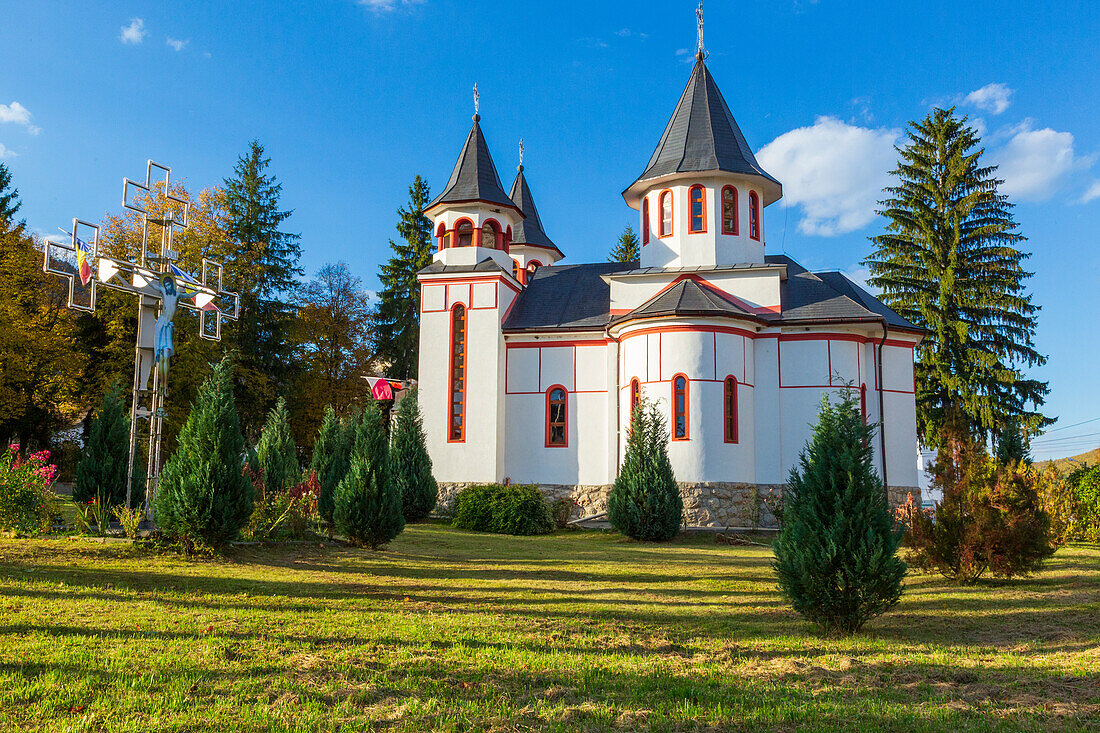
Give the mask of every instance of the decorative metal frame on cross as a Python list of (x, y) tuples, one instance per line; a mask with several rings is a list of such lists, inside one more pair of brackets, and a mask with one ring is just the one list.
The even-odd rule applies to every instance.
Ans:
[[(223, 265), (203, 257), (200, 280), (174, 265), (179, 255), (173, 248), (173, 236), (177, 228), (188, 228), (190, 202), (173, 195), (170, 186), (171, 168), (148, 159), (145, 184), (123, 178), (123, 207), (142, 216), (142, 238), (138, 256), (129, 261), (99, 254), (99, 226), (74, 218), (70, 246), (47, 241), (44, 250), (44, 271), (68, 279), (68, 307), (88, 312), (95, 312), (98, 285), (138, 295), (138, 320), (131, 416), (130, 452), (126, 501), (130, 505), (134, 469), (140, 437), (147, 431), (148, 449), (146, 464), (145, 507), (148, 516), (160, 476), (162, 431), (166, 410), (168, 356), (172, 353), (172, 319), (177, 305), (198, 312), (200, 318), (199, 337), (208, 340), (220, 340), (222, 322), (239, 318), (240, 301), (238, 293), (223, 290)], [(164, 189), (165, 210), (158, 215), (148, 204), (162, 184)], [(160, 240), (155, 250), (150, 251), (150, 225), (161, 227)], [(78, 276), (83, 288), (89, 291), (88, 303), (76, 299)], [(79, 226), (92, 229), (91, 243), (79, 237)], [(167, 348), (158, 353), (154, 347), (162, 337), (167, 339)], [(55, 263), (56, 250), (62, 250), (61, 265)], [(75, 268), (70, 259), (74, 255), (77, 261)]]

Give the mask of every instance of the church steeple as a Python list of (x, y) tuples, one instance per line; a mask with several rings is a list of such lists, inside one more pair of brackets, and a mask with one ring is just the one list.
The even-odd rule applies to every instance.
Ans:
[(443, 191), (426, 209), (426, 213), (443, 204), (482, 202), (519, 209), (504, 191), (479, 123), (480, 115), (476, 113), (473, 117), (473, 124), (467, 137), (457, 162)]
[(544, 264), (550, 264), (564, 257), (563, 254), (545, 232), (537, 209), (524, 174), (524, 166), (520, 164), (510, 192), (510, 198), (526, 217), (515, 225), (510, 251), (516, 256), (518, 247), (529, 247), (547, 250), (544, 256), (532, 252), (532, 258), (537, 258)]

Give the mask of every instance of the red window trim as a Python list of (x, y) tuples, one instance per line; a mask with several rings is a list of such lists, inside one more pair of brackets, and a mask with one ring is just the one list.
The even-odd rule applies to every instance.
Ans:
[[(738, 191), (736, 187), (731, 185), (727, 185), (722, 188), (720, 206), (720, 212), (722, 223), (722, 233), (729, 235), (738, 235), (739, 229)], [(733, 227), (731, 231), (726, 228), (725, 205), (725, 194), (727, 190), (733, 193)]]
[(471, 228), (471, 246), (476, 246), (479, 242), (479, 231), (476, 226), (475, 228), (472, 220), (464, 217), (455, 221), (452, 230), (451, 229), (452, 234), (451, 238), (453, 247), (458, 247), (458, 230), (460, 225), (464, 222), (469, 223)]
[(441, 250), (445, 248), (447, 231), (445, 223), (441, 221), (436, 230), (436, 236), (438, 240), (438, 250)]
[[(567, 448), (569, 445), (569, 392), (563, 385), (557, 384), (549, 387), (545, 393), (545, 447), (550, 448)], [(558, 389), (562, 390), (564, 397), (564, 443), (551, 443), (551, 424), (550, 420), (551, 394)]]
[[(658, 238), (666, 238), (671, 236), (675, 228), (674, 209), (674, 201), (671, 189), (665, 189), (658, 195)], [(664, 208), (664, 199), (666, 195), (668, 196), (670, 217), (669, 215), (669, 231), (664, 231), (664, 218), (663, 214)]]
[[(494, 219), (487, 219), (482, 225), (482, 230), (487, 226), (493, 230), (495, 237), (495, 242), (494, 249), (504, 250), (503, 237), (503, 232), (499, 223)], [(479, 246), (481, 243), (480, 231), (479, 233)]]
[[(707, 223), (706, 198), (706, 188), (701, 184), (695, 184), (689, 188), (688, 205), (689, 233), (707, 233), (708, 229)], [(694, 228), (694, 223), (693, 202), (692, 197), (695, 191), (701, 192), (701, 222), (702, 226), (699, 230)]]
[(867, 393), (867, 385), (863, 383), (860, 388), (860, 406), (861, 416), (864, 422), (866, 422), (868, 418)]
[[(690, 380), (682, 373), (678, 373), (672, 377), (670, 384), (672, 396), (671, 425), (671, 439), (674, 441), (685, 441), (690, 440)], [(681, 377), (684, 381), (684, 411), (683, 409), (684, 436), (678, 438), (676, 434), (677, 409), (676, 394), (677, 390), (676, 383)]]
[(759, 201), (759, 195), (754, 191), (750, 191), (749, 198), (749, 234), (752, 239), (759, 242), (761, 238), (761, 225)]
[(631, 379), (630, 386), (629, 401), (630, 399), (630, 415), (633, 415), (634, 410), (640, 398), (640, 383), (637, 377)]
[(650, 227), (649, 196), (643, 198), (642, 205), (642, 245), (644, 246), (649, 243), (650, 235)]
[[(469, 383), (468, 376), (469, 354), (469, 346), (468, 309), (461, 303), (457, 303), (451, 307), (451, 322), (448, 367), (448, 388), (447, 397), (448, 403), (447, 443), (464, 443), (466, 438), (466, 400)], [(463, 339), (462, 388), (460, 407), (458, 415), (461, 419), (460, 426), (460, 436), (456, 438), (453, 431), (456, 414), (454, 397), (455, 387), (454, 381), (455, 369), (454, 349), (455, 341), (455, 313), (459, 308), (463, 308)]]
[[(732, 375), (728, 375), (724, 381), (723, 407), (724, 427), (724, 438), (726, 443), (735, 444), (739, 442), (739, 397), (738, 393), (739, 381)], [(730, 399), (732, 395), (732, 431), (731, 428), (731, 420)]]

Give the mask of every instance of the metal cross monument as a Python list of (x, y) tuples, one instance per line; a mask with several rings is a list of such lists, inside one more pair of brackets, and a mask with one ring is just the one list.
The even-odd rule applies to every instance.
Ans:
[[(151, 517), (151, 501), (159, 482), (162, 432), (167, 388), (168, 365), (174, 347), (172, 322), (178, 305), (200, 313), (199, 337), (210, 340), (220, 341), (222, 320), (236, 320), (239, 315), (239, 295), (222, 289), (223, 265), (203, 257), (200, 281), (175, 265), (179, 255), (171, 245), (176, 228), (188, 228), (189, 202), (173, 196), (170, 187), (171, 168), (148, 160), (145, 184), (123, 178), (123, 206), (142, 216), (142, 241), (136, 261), (121, 260), (99, 255), (99, 226), (73, 218), (70, 245), (45, 241), (43, 270), (69, 280), (68, 307), (88, 312), (95, 312), (97, 287), (104, 286), (138, 296), (138, 319), (131, 414), (129, 465), (126, 502), (130, 506), (134, 468), (141, 438), (147, 439), (145, 511)], [(164, 212), (152, 211), (157, 189), (164, 186)], [(160, 228), (160, 242), (150, 241), (150, 226)], [(82, 228), (90, 233), (80, 236)], [(70, 264), (75, 255), (77, 266)]]

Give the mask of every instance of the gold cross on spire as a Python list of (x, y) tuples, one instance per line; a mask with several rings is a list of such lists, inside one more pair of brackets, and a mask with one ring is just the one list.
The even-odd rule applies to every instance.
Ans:
[(704, 41), (704, 29), (703, 2), (700, 0), (696, 10), (697, 24), (697, 58), (702, 59), (706, 56)]
[(475, 115), (479, 115), (479, 95), (478, 86), (475, 81), (473, 88), (473, 95), (475, 111)]

